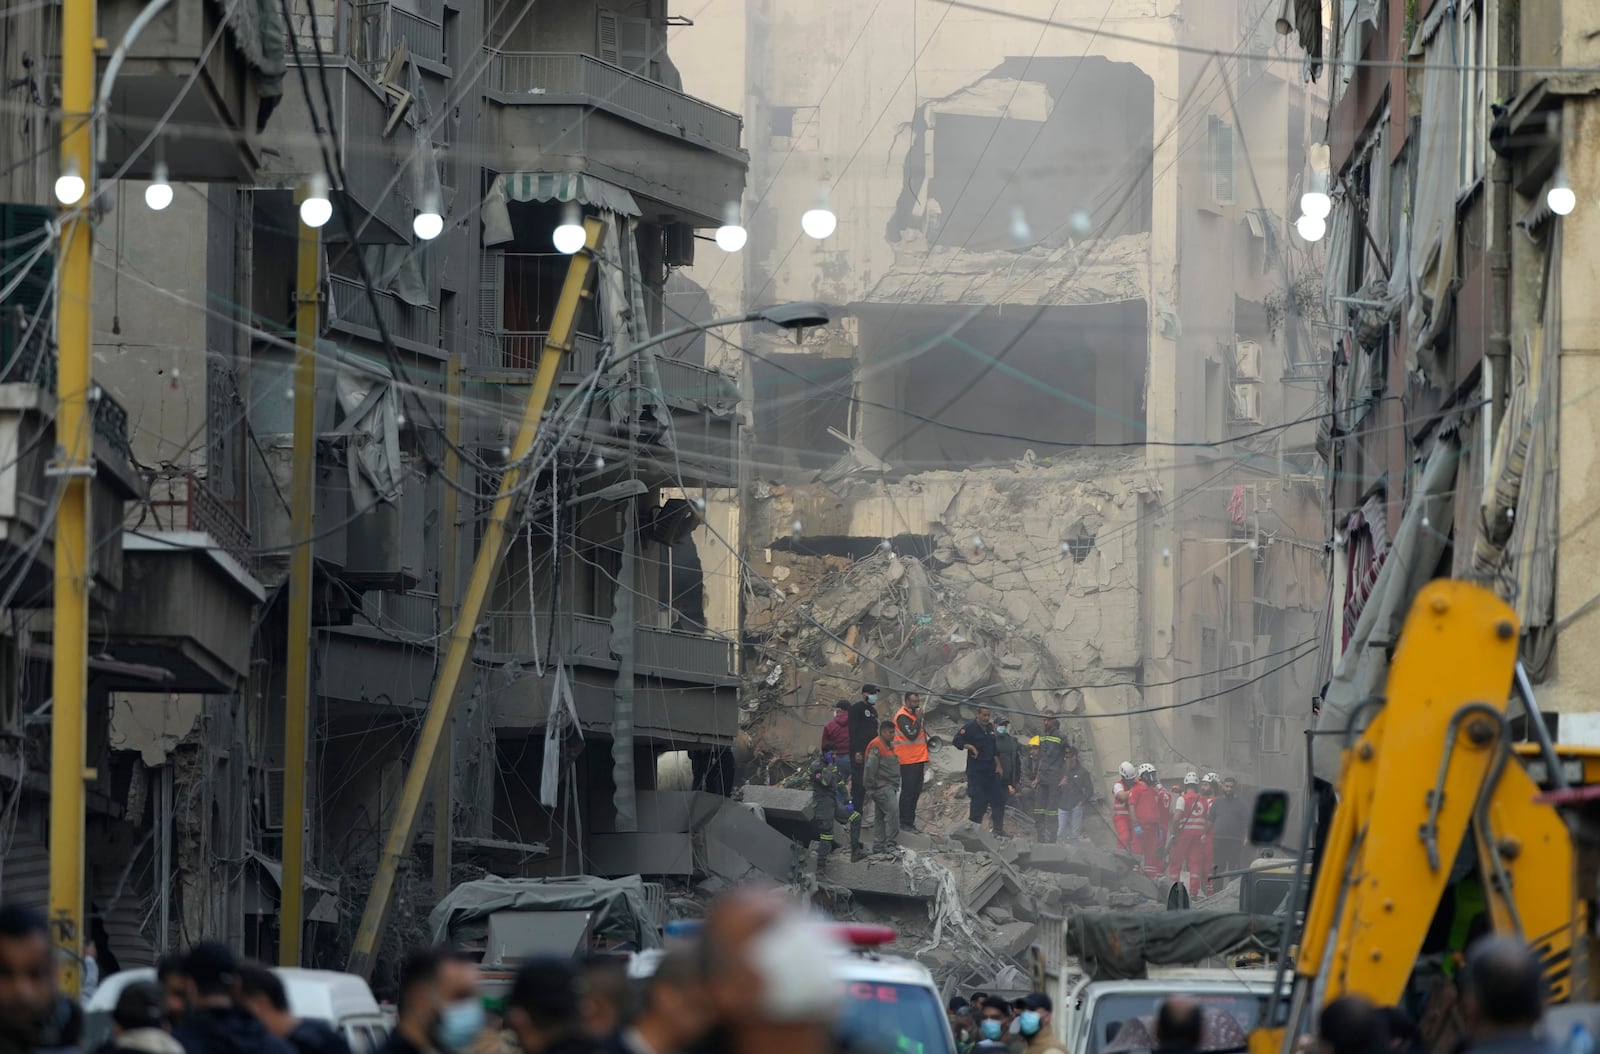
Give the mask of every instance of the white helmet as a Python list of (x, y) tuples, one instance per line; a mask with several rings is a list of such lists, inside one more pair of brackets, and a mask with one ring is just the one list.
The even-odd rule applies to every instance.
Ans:
[(1202, 782), (1214, 785), (1220, 784), (1221, 780), (1220, 776), (1215, 772), (1208, 772), (1204, 777)]
[(1154, 765), (1147, 763), (1143, 763), (1139, 765), (1137, 772), (1137, 777), (1142, 779), (1148, 776), (1153, 777), (1156, 772)]
[(1185, 786), (1194, 785), (1198, 785), (1200, 781), (1198, 774), (1192, 770), (1184, 774), (1183, 782)]
[(1119, 771), (1120, 777), (1124, 780), (1132, 780), (1136, 778), (1136, 771), (1134, 765), (1130, 762), (1125, 761), (1120, 764)]

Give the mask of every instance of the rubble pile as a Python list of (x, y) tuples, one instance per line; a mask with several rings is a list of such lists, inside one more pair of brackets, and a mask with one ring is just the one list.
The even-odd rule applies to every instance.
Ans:
[[(1142, 661), (1136, 535), (1140, 501), (1156, 489), (1138, 456), (1116, 454), (1055, 461), (1025, 457), (1014, 463), (958, 472), (925, 473), (899, 481), (757, 487), (751, 537), (772, 537), (772, 544), (751, 555), (745, 629), (760, 644), (762, 661), (748, 665), (741, 721), (758, 757), (757, 774), (776, 780), (813, 752), (836, 700), (854, 698), (865, 681), (883, 686), (889, 717), (906, 687), (921, 689), (930, 731), (946, 740), (980, 702), (1014, 714), (1022, 738), (1039, 732), (1036, 714), (1063, 714), (1063, 734), (1080, 749), (1084, 765), (1098, 783), (1139, 745), (1130, 720), (1071, 720), (1137, 709), (1140, 699), (1133, 674)], [(927, 799), (948, 798), (963, 766), (959, 751), (935, 757)]]

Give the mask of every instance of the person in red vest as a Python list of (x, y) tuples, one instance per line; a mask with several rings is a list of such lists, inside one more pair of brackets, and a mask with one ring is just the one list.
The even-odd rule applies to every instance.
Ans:
[(1131, 853), (1135, 851), (1132, 817), (1129, 802), (1129, 794), (1137, 782), (1136, 770), (1132, 762), (1124, 761), (1119, 767), (1119, 780), (1113, 784), (1112, 797), (1113, 821), (1119, 848)]
[(1176, 820), (1168, 851), (1168, 877), (1175, 882), (1182, 881), (1184, 870), (1188, 871), (1188, 886), (1191, 896), (1199, 896), (1201, 880), (1207, 873), (1204, 864), (1204, 844), (1208, 807), (1200, 791), (1200, 780), (1198, 774), (1191, 771), (1186, 774), (1183, 781), (1183, 791), (1175, 811)]
[(1163, 803), (1163, 793), (1157, 782), (1154, 766), (1146, 763), (1139, 767), (1138, 780), (1128, 794), (1133, 824), (1134, 843), (1142, 861), (1143, 874), (1153, 879), (1159, 877), (1163, 869), (1161, 855), (1163, 850), (1167, 808)]
[(1204, 878), (1203, 891), (1207, 897), (1216, 893), (1219, 884), (1214, 875), (1216, 868), (1216, 861), (1214, 847), (1214, 822), (1213, 809), (1217, 802), (1221, 783), (1221, 777), (1216, 772), (1208, 772), (1202, 777), (1200, 789), (1202, 802), (1205, 809), (1204, 825), (1202, 831), (1201, 846), (1202, 868), (1201, 873)]

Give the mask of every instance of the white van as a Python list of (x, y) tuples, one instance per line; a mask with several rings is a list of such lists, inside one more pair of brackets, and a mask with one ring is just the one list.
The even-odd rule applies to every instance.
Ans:
[[(283, 982), (291, 1013), (299, 1018), (320, 1021), (339, 1031), (345, 1038), (354, 1054), (372, 1054), (384, 1045), (392, 1026), (388, 1016), (379, 1005), (366, 982), (355, 975), (333, 971), (296, 968), (274, 968), (274, 972)], [(154, 968), (122, 970), (102, 980), (85, 1009), (83, 1050), (93, 1050), (110, 1037), (112, 1013), (123, 990), (133, 982), (158, 980)]]
[[(1245, 1034), (1264, 1022), (1277, 973), (1275, 969), (1152, 968), (1146, 979), (1081, 981), (1074, 987), (1064, 1005), (1058, 1000), (1053, 1020), (1057, 1037), (1073, 1054), (1099, 1054), (1110, 1043), (1125, 1022), (1135, 1017), (1153, 1017), (1166, 997), (1179, 992), (1197, 999), (1203, 1007), (1219, 1009), (1235, 1017)], [(1279, 1014), (1286, 1012), (1288, 987), (1286, 983)]]

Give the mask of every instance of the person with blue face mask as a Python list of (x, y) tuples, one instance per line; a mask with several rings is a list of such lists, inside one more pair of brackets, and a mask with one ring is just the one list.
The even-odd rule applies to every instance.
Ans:
[(1065, 1048), (1055, 1036), (1050, 1024), (1054, 1005), (1048, 995), (1038, 992), (1029, 994), (1023, 1001), (1024, 1009), (1019, 1015), (1019, 1032), (1026, 1044), (1024, 1054), (1066, 1054)]
[(474, 1044), (486, 1026), (486, 1014), (478, 990), (478, 972), (476, 964), (460, 950), (448, 945), (415, 950), (401, 963), (396, 1024), (381, 1054), (454, 1054)]

